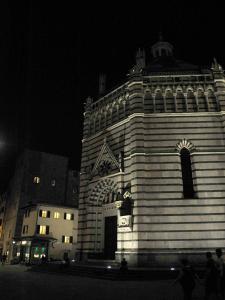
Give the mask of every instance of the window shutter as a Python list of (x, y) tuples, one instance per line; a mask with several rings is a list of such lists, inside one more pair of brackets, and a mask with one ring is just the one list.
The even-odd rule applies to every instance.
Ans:
[(39, 216), (42, 217), (42, 210), (39, 210)]
[(65, 241), (65, 236), (62, 236), (62, 243), (66, 242)]
[(70, 243), (73, 243), (73, 236), (70, 236)]
[(50, 234), (49, 233), (49, 226), (46, 226), (46, 235)]
[(37, 225), (36, 229), (36, 233), (39, 234), (40, 232), (40, 225)]
[(64, 219), (66, 219), (66, 213), (64, 213)]
[(74, 214), (71, 214), (71, 220), (74, 220)]
[(23, 233), (25, 233), (25, 224), (23, 227)]
[(50, 211), (47, 211), (47, 218), (50, 218)]

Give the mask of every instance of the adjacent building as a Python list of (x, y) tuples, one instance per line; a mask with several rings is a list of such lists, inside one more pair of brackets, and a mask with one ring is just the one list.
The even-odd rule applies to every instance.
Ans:
[(3, 253), (3, 246), (4, 230), (3, 232), (4, 218), (6, 202), (4, 199), (4, 195), (0, 195), (0, 255), (4, 254)]
[(12, 257), (16, 257), (19, 261), (23, 261), (33, 263), (39, 262), (42, 257), (43, 256), (53, 260), (59, 260), (68, 257), (72, 260), (75, 256), (77, 240), (78, 210), (73, 207), (49, 204), (43, 204), (32, 204), (23, 208), (24, 213), (22, 227), (21, 236), (18, 240), (14, 239), (14, 245), (13, 249), (14, 253)]
[(6, 205), (4, 215), (4, 227), (3, 252), (7, 254), (9, 262), (16, 254), (14, 251), (15, 241), (20, 240), (21, 236), (24, 211), (22, 209), (24, 206), (43, 203), (51, 205), (67, 206), (77, 208), (78, 186), (79, 178), (74, 179), (73, 176), (76, 174), (68, 169), (68, 158), (62, 156), (41, 152), (29, 150), (25, 150), (18, 159), (13, 177), (10, 182), (7, 190), (5, 196)]
[(213, 251), (217, 247), (225, 248), (225, 114), (225, 80), (223, 68), (215, 60), (210, 67), (200, 67), (175, 58), (173, 46), (161, 39), (151, 47), (152, 59), (146, 64), (145, 51), (138, 50), (135, 65), (130, 71), (126, 81), (116, 88), (103, 94), (94, 101), (89, 97), (86, 102), (84, 117), (83, 142), (80, 181), (78, 245), (80, 259), (96, 258), (115, 259), (119, 261), (125, 257), (130, 265), (155, 266), (176, 264), (182, 256), (188, 256), (192, 261), (201, 262), (206, 251)]

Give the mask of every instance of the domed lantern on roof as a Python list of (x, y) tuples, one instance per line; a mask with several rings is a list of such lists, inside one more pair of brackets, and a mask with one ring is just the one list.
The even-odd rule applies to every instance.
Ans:
[(162, 56), (172, 56), (173, 54), (173, 47), (170, 43), (163, 41), (163, 38), (161, 32), (159, 35), (159, 41), (152, 46), (151, 49), (152, 54), (154, 58)]

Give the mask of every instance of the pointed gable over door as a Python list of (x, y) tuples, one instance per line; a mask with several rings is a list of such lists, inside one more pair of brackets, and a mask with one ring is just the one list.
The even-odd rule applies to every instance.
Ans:
[(91, 173), (92, 177), (96, 175), (103, 176), (105, 176), (109, 174), (114, 170), (121, 171), (120, 164), (119, 162), (113, 153), (108, 144), (106, 138), (105, 138), (101, 149)]

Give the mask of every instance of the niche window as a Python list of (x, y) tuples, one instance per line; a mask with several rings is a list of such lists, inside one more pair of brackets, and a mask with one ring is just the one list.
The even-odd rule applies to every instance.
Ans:
[(183, 148), (180, 153), (181, 157), (181, 166), (182, 172), (183, 190), (183, 194), (184, 198), (193, 198), (194, 196), (194, 192), (192, 174), (191, 161), (190, 156), (190, 152), (185, 148)]

